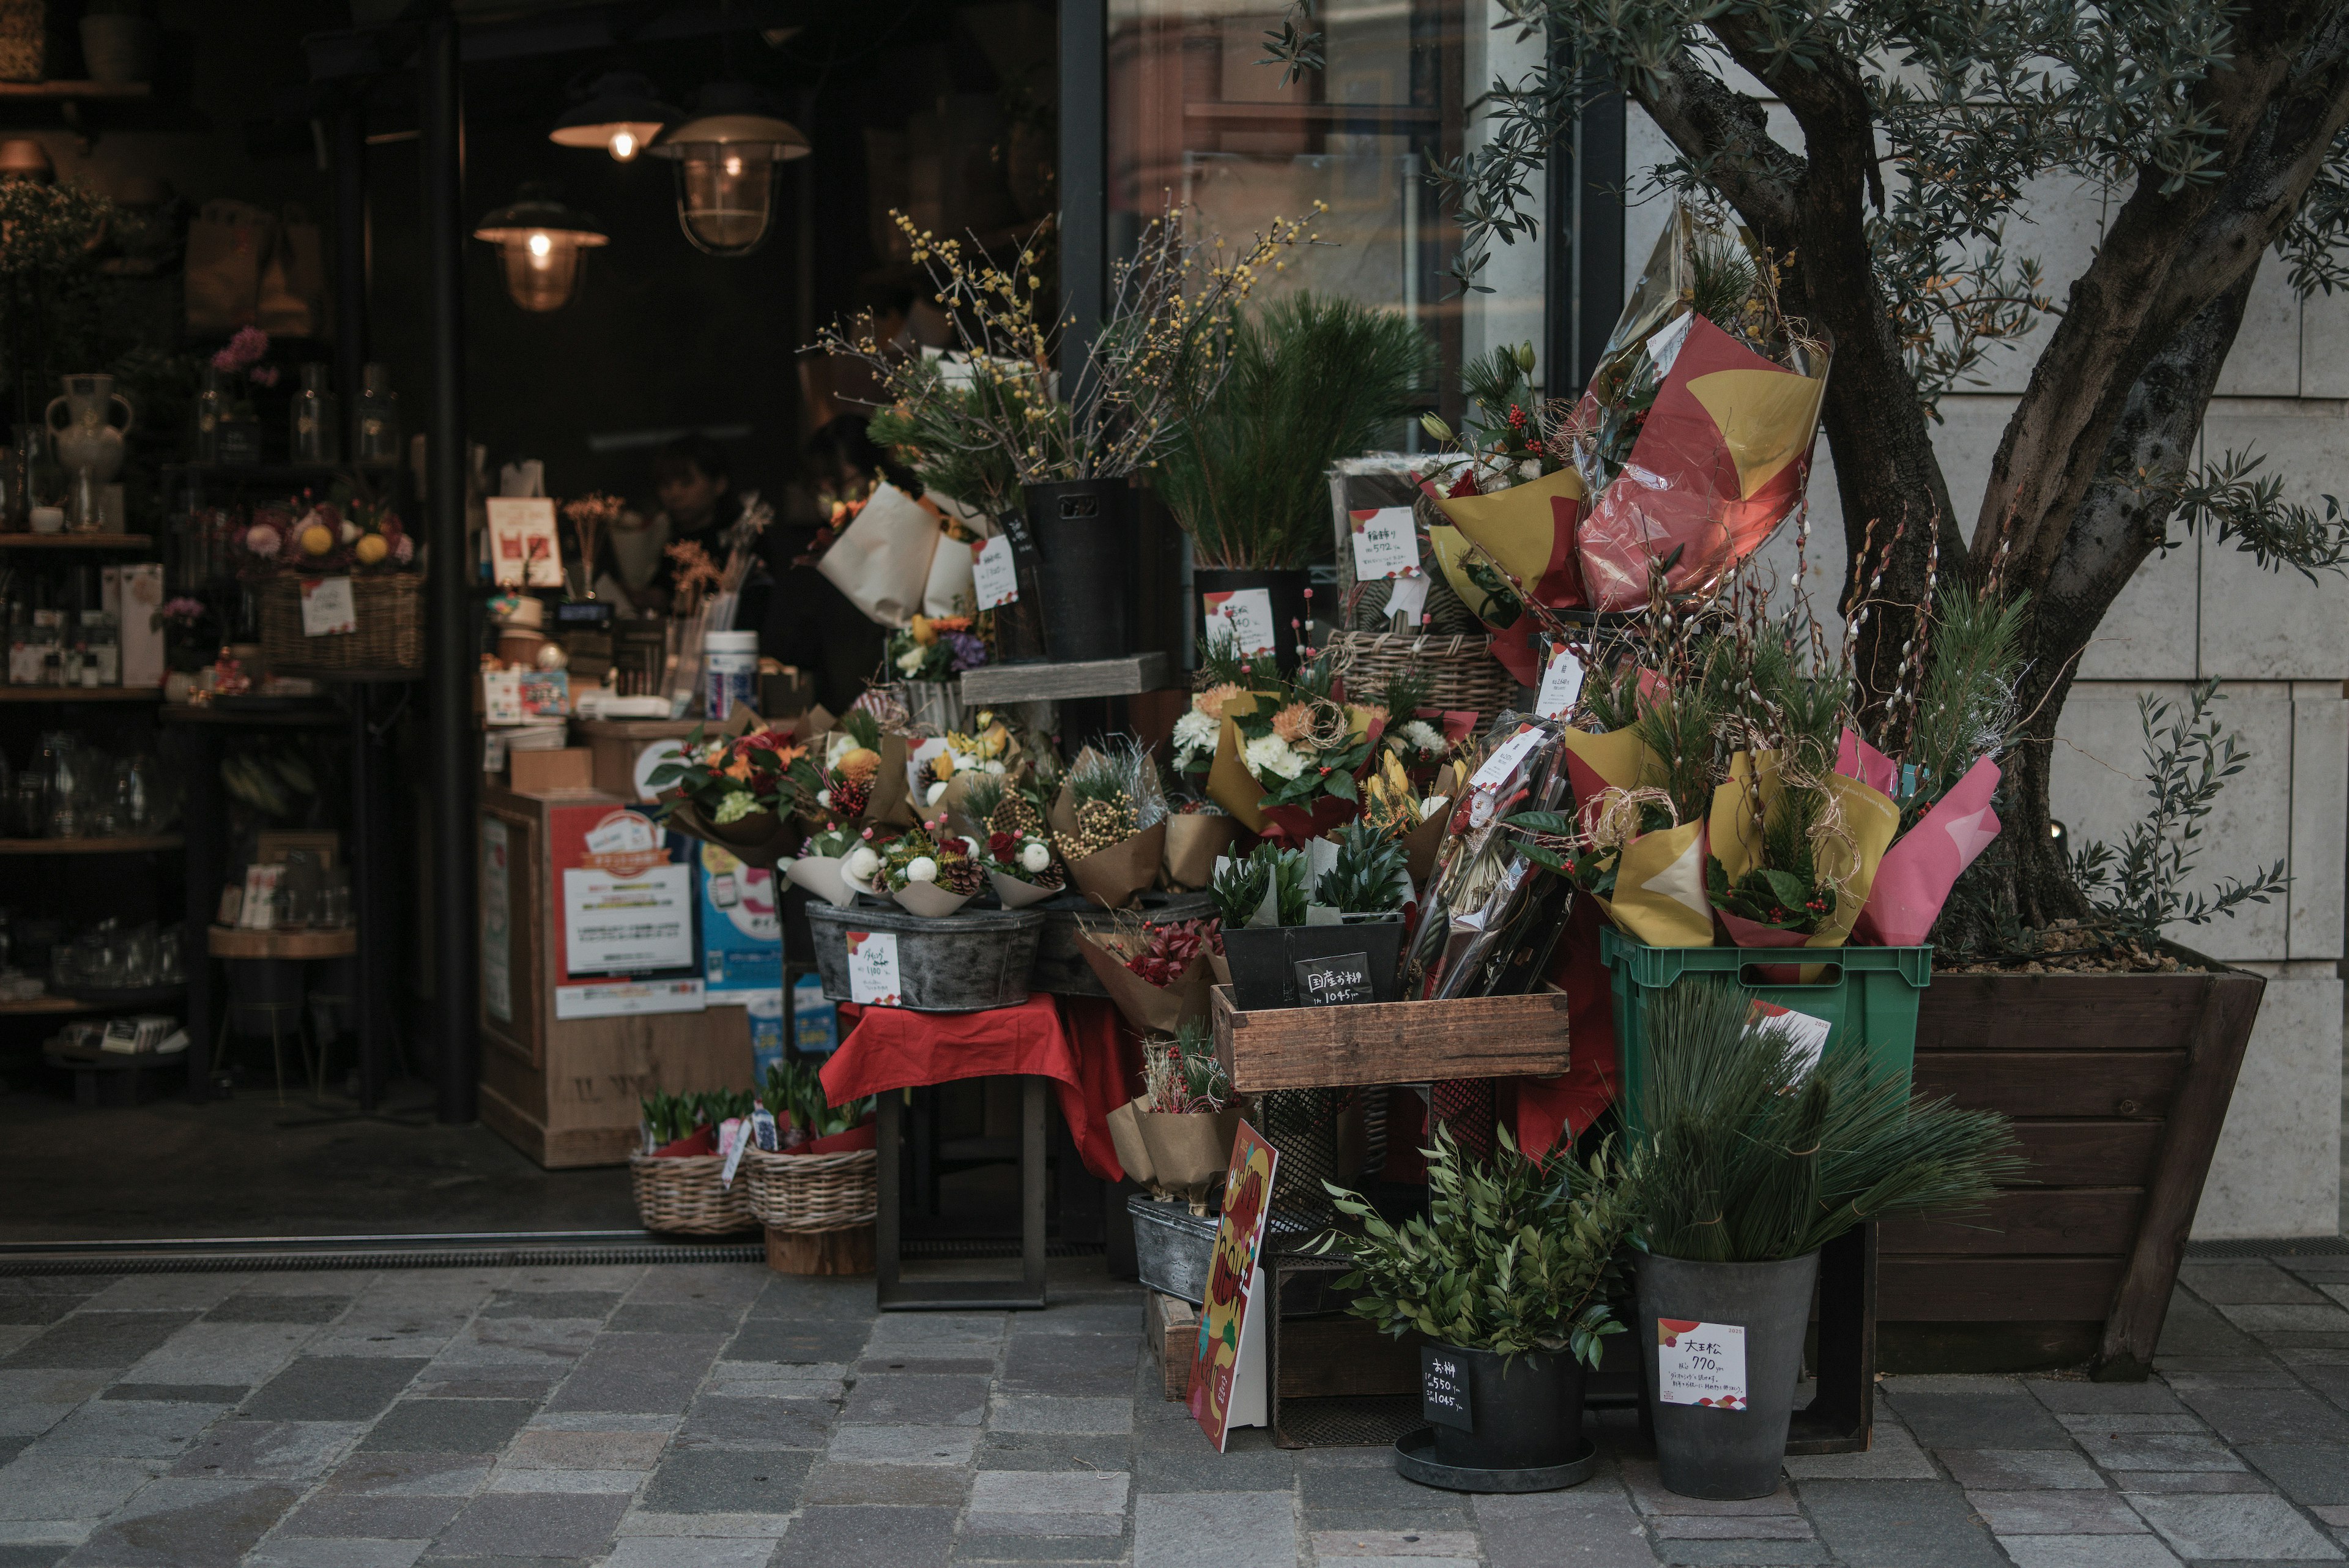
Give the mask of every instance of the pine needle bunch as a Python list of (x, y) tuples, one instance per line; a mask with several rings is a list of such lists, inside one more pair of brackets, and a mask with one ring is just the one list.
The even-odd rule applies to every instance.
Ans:
[(1714, 981), (1691, 977), (1650, 1000), (1647, 1029), (1651, 1070), (1640, 1109), (1645, 1125), (1642, 1240), (1658, 1255), (1702, 1262), (1767, 1262), (1803, 1256), (1864, 1221), (1952, 1214), (1982, 1205), (1999, 1183), (2019, 1180), (2024, 1170), (2009, 1122), (2000, 1115), (1912, 1097), (1899, 1076), (1878, 1072), (1856, 1044), (1847, 1042), (1815, 1064), (1783, 1024), (1756, 1015), (1751, 992)]
[(1915, 772), (1904, 774), (1901, 805), (1904, 831), (1935, 804), (1980, 757), (2003, 754), (2019, 722), (2015, 688), (2022, 666), (2021, 642), (2026, 606), (2023, 597), (2008, 599), (1951, 587), (1943, 590), (1937, 602), (1931, 659), (1921, 679), (1905, 748), (1895, 755)]
[(1583, 1163), (1563, 1157), (1545, 1168), (1522, 1154), (1506, 1127), (1497, 1131), (1499, 1147), (1488, 1163), (1462, 1152), (1448, 1127), (1439, 1127), (1428, 1156), (1429, 1210), (1396, 1226), (1359, 1195), (1327, 1183), (1340, 1214), (1361, 1224), (1358, 1238), (1329, 1232), (1313, 1245), (1319, 1252), (1343, 1251), (1356, 1266), (1337, 1283), (1360, 1293), (1348, 1309), (1392, 1336), (1416, 1331), (1437, 1342), (1508, 1355), (1527, 1353), (1569, 1354), (1587, 1366), (1597, 1366), (1605, 1336), (1622, 1332), (1608, 1303), (1623, 1293), (1617, 1254), (1639, 1216), (1639, 1174), (1604, 1147)]
[(1200, 666), (1195, 676), (1195, 690), (1204, 691), (1225, 687), (1247, 689), (1251, 672), (1251, 661), (1237, 651), (1237, 634), (1226, 625), (1216, 625), (1211, 629), (1200, 652)]
[(1423, 710), (1433, 706), (1433, 680), (1422, 670), (1408, 668), (1389, 680), (1379, 696), (1379, 705), (1384, 708), (1390, 727), (1399, 726)]
[(1144, 1087), (1150, 1111), (1164, 1114), (1211, 1114), (1223, 1110), (1234, 1096), (1229, 1080), (1216, 1056), (1211, 1029), (1204, 1019), (1185, 1022), (1174, 1035), (1149, 1041), (1144, 1052)]
[(1335, 836), (1339, 849), (1330, 868), (1322, 875), (1316, 889), (1315, 901), (1345, 913), (1385, 913), (1401, 908), (1409, 887), (1407, 849), (1400, 843), (1358, 820), (1346, 824)]
[(1170, 813), (1162, 775), (1153, 748), (1138, 738), (1131, 736), (1112, 736), (1104, 742), (1111, 765), (1115, 769), (1133, 810), (1134, 832), (1145, 831), (1164, 821)]
[(867, 431), (873, 441), (889, 451), (917, 477), (926, 492), (934, 491), (994, 516), (1017, 511), (1022, 504), (1018, 469), (1001, 445), (974, 447), (964, 439), (972, 426), (1015, 424), (1019, 411), (1009, 406), (1004, 388), (993, 381), (975, 379), (958, 386), (948, 379), (944, 361), (923, 355), (906, 365), (895, 401), (874, 410)]
[(1645, 745), (1663, 763), (1663, 787), (1670, 795), (1676, 819), (1684, 822), (1702, 819), (1710, 810), (1713, 789), (1725, 774), (1726, 757), (1721, 744), (1721, 722), (1713, 695), (1701, 681), (1690, 681), (1661, 691), (1641, 703), (1634, 727)]
[(976, 776), (965, 786), (961, 799), (961, 809), (967, 820), (992, 831), (996, 830), (994, 821), (996, 815), (1007, 801), (1014, 798), (1002, 775), (983, 774)]
[(1154, 483), (1180, 525), (1192, 535), (1200, 566), (1269, 569), (1302, 566), (1326, 546), (1330, 518), (1326, 471), (1332, 462), (1376, 444), (1408, 412), (1417, 390), (1433, 379), (1432, 343), (1409, 317), (1340, 298), (1304, 294), (1280, 300), (1236, 326), (1228, 369), (1208, 396), (1197, 399), (1160, 455)]

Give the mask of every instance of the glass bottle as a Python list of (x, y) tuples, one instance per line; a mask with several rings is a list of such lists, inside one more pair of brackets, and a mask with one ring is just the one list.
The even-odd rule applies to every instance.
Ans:
[(202, 386), (194, 403), (195, 435), (194, 452), (196, 462), (207, 463), (217, 462), (220, 452), (220, 424), (231, 414), (227, 371), (208, 365), (203, 369)]
[(356, 462), (382, 464), (396, 463), (401, 460), (399, 420), (397, 397), (391, 386), (388, 366), (372, 362), (364, 368), (362, 387), (357, 409), (357, 440)]
[(338, 410), (328, 378), (329, 366), (311, 363), (301, 368), (301, 389), (293, 400), (291, 412), (291, 452), (295, 463), (331, 464), (339, 459)]
[(101, 531), (104, 526), (102, 489), (98, 479), (96, 467), (82, 464), (74, 469), (67, 496), (67, 528), (74, 533), (93, 533)]

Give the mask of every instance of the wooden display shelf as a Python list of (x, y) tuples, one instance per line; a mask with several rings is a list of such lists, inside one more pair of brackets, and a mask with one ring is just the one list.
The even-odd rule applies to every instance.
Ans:
[(36, 703), (63, 703), (160, 701), (161, 687), (78, 687), (35, 685), (0, 685), (0, 702)]
[(107, 83), (80, 79), (59, 79), (30, 82), (0, 82), (0, 100), (9, 99), (58, 101), (147, 99), (152, 96), (151, 83)]
[(36, 998), (18, 1000), (0, 1000), (0, 1016), (67, 1015), (99, 1011), (97, 1005), (72, 998), (54, 995), (44, 995)]
[(216, 958), (309, 961), (353, 956), (358, 949), (358, 934), (355, 926), (330, 929), (264, 930), (225, 927), (215, 924), (209, 929), (208, 951)]
[(1299, 1088), (1372, 1085), (1517, 1075), (1550, 1076), (1568, 1071), (1569, 1061), (1568, 997), (1554, 987), (1523, 995), (1243, 1011), (1234, 1005), (1231, 987), (1220, 984), (1213, 989), (1212, 1019), (1216, 1053), (1235, 1089), (1246, 1093)]
[(177, 850), (184, 846), (184, 836), (177, 834), (170, 835), (40, 838), (0, 838), (0, 856), (61, 856), (132, 854)]
[(1164, 652), (1147, 652), (1102, 660), (990, 665), (964, 673), (960, 691), (966, 704), (1076, 700), (1139, 694), (1172, 684), (1174, 671)]
[(26, 533), (0, 533), (0, 549), (147, 549), (155, 547), (158, 543), (154, 536), (144, 534), (115, 533), (70, 533), (42, 534)]

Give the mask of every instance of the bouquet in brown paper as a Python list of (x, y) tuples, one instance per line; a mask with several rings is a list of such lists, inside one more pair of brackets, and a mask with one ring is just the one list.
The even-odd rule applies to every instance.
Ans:
[(1226, 1173), (1242, 1112), (1215, 1054), (1210, 1033), (1203, 1021), (1196, 1021), (1144, 1043), (1144, 1094), (1111, 1112), (1107, 1117), (1116, 1152), (1126, 1175), (1147, 1188), (1156, 1199), (1186, 1199), (1195, 1213), (1204, 1213), (1216, 1180)]
[(1378, 768), (1363, 781), (1360, 821), (1380, 834), (1402, 844), (1406, 853), (1408, 872), (1415, 887), (1425, 887), (1434, 867), (1438, 852), (1444, 842), (1451, 814), (1448, 808), (1458, 789), (1460, 774), (1454, 764), (1444, 764), (1423, 792), (1416, 785), (1395, 753), (1381, 757)]
[(1353, 817), (1360, 805), (1359, 779), (1371, 765), (1385, 722), (1384, 711), (1349, 701), (1338, 664), (1330, 650), (1302, 649), (1297, 673), (1292, 679), (1239, 663), (1232, 672), (1250, 684), (1222, 702), (1223, 722), (1206, 793), (1249, 830), (1294, 845), (1321, 836)]
[(1056, 846), (1081, 893), (1103, 909), (1123, 909), (1156, 881), (1163, 857), (1168, 809), (1154, 762), (1146, 745), (1123, 736), (1084, 750), (1069, 767), (1049, 814)]
[(1055, 896), (1067, 887), (1067, 873), (1057, 860), (1046, 838), (1017, 826), (988, 831), (980, 846), (979, 858), (1004, 909), (1022, 909)]
[(1222, 950), (1218, 922), (1212, 918), (1174, 922), (1149, 922), (1128, 911), (1119, 911), (1107, 929), (1081, 923), (1078, 932), (1080, 949), (1092, 971), (1130, 1023), (1145, 1033), (1171, 1033), (1186, 1022), (1208, 1016), (1214, 978), (1211, 956)]
[(667, 827), (685, 836), (719, 845), (746, 864), (768, 870), (791, 855), (801, 836), (796, 815), (802, 792), (814, 776), (803, 745), (794, 743), (789, 726), (767, 727), (748, 708), (739, 707), (722, 726), (698, 725), (682, 742), (678, 758), (654, 770), (647, 781), (659, 796), (656, 809)]
[[(854, 708), (837, 721), (803, 732), (816, 788), (802, 792), (798, 806), (802, 818), (810, 823), (834, 822), (843, 825), (893, 824), (910, 826), (916, 819), (909, 802), (904, 737), (884, 733), (878, 721), (868, 711)], [(802, 720), (831, 719), (819, 708)]]
[(946, 811), (974, 832), (979, 831), (984, 812), (974, 814), (963, 805), (968, 793), (991, 780), (997, 783), (1017, 776), (1022, 767), (1022, 752), (1012, 723), (990, 711), (982, 711), (972, 716), (968, 729), (915, 740), (908, 752), (909, 784), (927, 814)]
[(1165, 821), (1166, 834), (1162, 866), (1164, 883), (1172, 891), (1194, 891), (1206, 888), (1212, 881), (1216, 862), (1227, 854), (1241, 832), (1237, 820), (1213, 801), (1195, 799), (1174, 802)]

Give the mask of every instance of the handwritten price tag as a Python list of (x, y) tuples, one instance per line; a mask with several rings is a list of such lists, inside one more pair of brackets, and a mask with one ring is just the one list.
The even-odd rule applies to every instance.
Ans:
[(1018, 585), (1012, 542), (1009, 537), (1000, 535), (973, 544), (974, 590), (978, 609), (988, 610), (1018, 600)]
[(1406, 506), (1350, 512), (1356, 578), (1364, 580), (1390, 577), (1418, 570), (1421, 565), (1412, 509)]
[(889, 932), (872, 933), (849, 931), (845, 936), (853, 1001), (861, 1005), (900, 1006), (902, 994), (896, 934)]
[(351, 578), (346, 576), (317, 579), (304, 579), (301, 584), (301, 612), (305, 636), (313, 637), (357, 632), (354, 596)]
[(1747, 1408), (1745, 1329), (1740, 1325), (1659, 1318), (1657, 1323), (1660, 1402), (1700, 1406), (1725, 1409)]
[(1226, 631), (1233, 639), (1236, 652), (1243, 657), (1274, 650), (1278, 645), (1270, 594), (1267, 588), (1252, 588), (1202, 594), (1208, 641), (1212, 643)]

